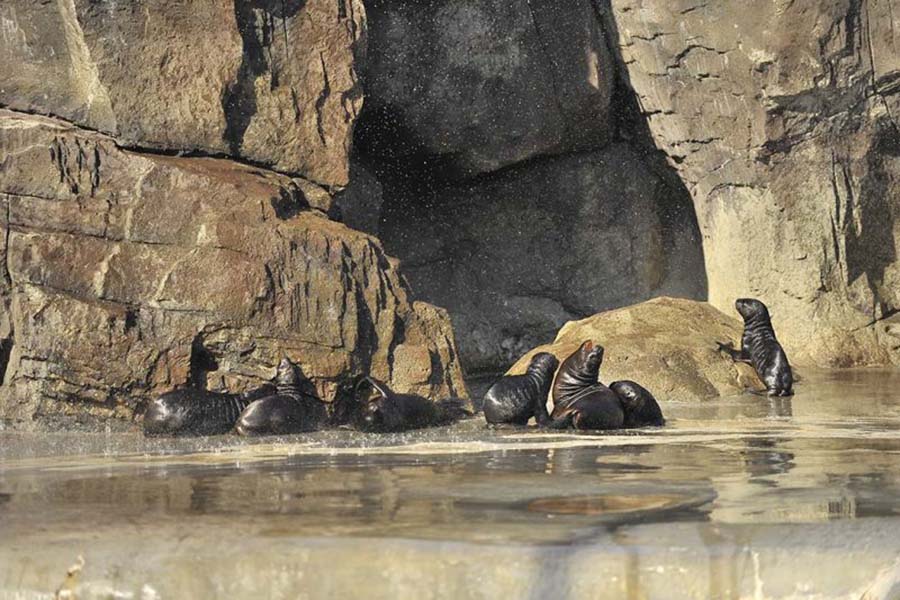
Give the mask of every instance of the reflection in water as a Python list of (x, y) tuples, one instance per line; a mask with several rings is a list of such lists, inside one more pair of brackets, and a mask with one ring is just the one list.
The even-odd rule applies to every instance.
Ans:
[[(526, 597), (593, 597), (573, 592), (586, 577), (601, 577), (614, 597), (669, 597), (646, 591), (674, 589), (667, 580), (684, 572), (703, 578), (697, 597), (753, 597), (757, 579), (777, 568), (774, 552), (812, 529), (821, 537), (785, 550), (800, 558), (826, 543), (850, 544), (857, 528), (863, 548), (881, 533), (900, 547), (900, 471), (900, 402), (874, 390), (875, 407), (861, 408), (858, 399), (868, 391), (856, 378), (852, 393), (818, 387), (808, 378), (794, 398), (741, 397), (702, 405), (667, 406), (670, 427), (590, 436), (517, 430), (487, 431), (479, 422), (399, 436), (362, 436), (347, 431), (315, 435), (304, 444), (259, 439), (234, 451), (228, 439), (165, 442), (113, 436), (95, 442), (102, 452), (96, 457), (48, 460), (29, 458), (58, 442), (41, 438), (32, 444), (20, 433), (0, 440), (8, 458), (0, 472), (0, 514), (4, 534), (0, 540), (0, 594), (16, 580), (41, 582), (47, 577), (34, 560), (66, 565), (82, 550), (107, 573), (121, 569), (137, 540), (140, 569), (175, 552), (184, 560), (212, 560), (225, 551), (261, 553), (260, 564), (292, 564), (312, 540), (366, 538), (340, 551), (363, 562), (356, 569), (393, 556), (378, 549), (390, 540), (470, 543), (456, 561), (477, 560), (480, 575), (522, 564), (511, 581), (527, 583)], [(410, 559), (421, 574), (451, 567), (416, 560), (416, 545)], [(444, 586), (464, 575), (449, 571), (438, 579)], [(102, 455), (109, 447), (129, 448), (133, 454)], [(875, 551), (878, 560), (900, 553), (899, 548)], [(484, 592), (496, 598), (508, 590), (501, 586)], [(500, 561), (496, 553), (512, 548), (517, 552)], [(472, 547), (489, 547), (481, 557)], [(769, 574), (765, 586), (776, 586)]]
[(779, 484), (774, 476), (786, 473), (794, 467), (793, 461), (794, 457), (793, 453), (779, 450), (782, 444), (790, 443), (790, 439), (777, 441), (770, 438), (752, 438), (745, 440), (746, 449), (740, 452), (750, 482), (771, 487), (775, 487)]
[(783, 418), (792, 417), (793, 415), (792, 399), (789, 397), (768, 397), (769, 410), (768, 415), (770, 417), (778, 417)]

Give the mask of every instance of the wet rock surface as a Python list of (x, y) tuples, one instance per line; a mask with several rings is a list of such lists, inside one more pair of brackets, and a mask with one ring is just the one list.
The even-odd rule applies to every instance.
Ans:
[(743, 327), (739, 320), (725, 315), (708, 303), (665, 297), (661, 297), (633, 306), (605, 312), (577, 321), (565, 323), (552, 344), (539, 346), (526, 354), (511, 367), (507, 374), (522, 374), (533, 355), (539, 352), (548, 352), (563, 360), (576, 351), (584, 341), (589, 340), (606, 348), (600, 371), (600, 381), (606, 384), (619, 380), (633, 380), (645, 387), (664, 405), (670, 401), (698, 401), (741, 392), (746, 389), (756, 389), (760, 384), (752, 369), (744, 365), (734, 363), (730, 357), (718, 351), (716, 341), (740, 340)]
[(236, 0), (232, 2), (155, 0), (138, 4), (77, 0), (37, 3), (26, 0), (8, 0), (0, 8), (4, 34), (0, 36), (0, 106), (62, 117), (83, 126), (112, 134), (121, 144), (165, 150), (225, 154), (300, 175), (333, 187), (348, 183), (348, 153), (353, 124), (362, 102), (362, 91), (357, 80), (356, 61), (365, 55), (365, 12), (361, 0)]
[(20, 421), (61, 413), (130, 417), (137, 404), (178, 384), (238, 390), (271, 377), (282, 354), (298, 363), (324, 400), (333, 399), (339, 386), (355, 375), (373, 373), (402, 390), (429, 396), (466, 396), (452, 331), (445, 311), (411, 299), (394, 262), (385, 254), (377, 240), (310, 211), (298, 181), (226, 160), (145, 155), (121, 150), (111, 138), (50, 119), (5, 111), (0, 114), (0, 200), (5, 217), (4, 340), (3, 418)]

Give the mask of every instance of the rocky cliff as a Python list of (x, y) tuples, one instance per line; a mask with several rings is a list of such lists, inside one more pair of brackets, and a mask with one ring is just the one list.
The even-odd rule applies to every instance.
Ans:
[[(900, 225), (900, 15), (887, 0), (784, 0), (767, 4), (689, 0), (494, 0), (419, 2), (411, 0), (45, 1), (9, 0), (0, 9), (0, 222), (3, 226), (0, 335), (2, 416), (24, 422), (43, 415), (86, 412), (127, 417), (150, 394), (173, 385), (239, 386), (268, 376), (280, 352), (298, 359), (326, 398), (335, 394), (346, 376), (369, 370), (402, 389), (435, 395), (463, 393), (462, 370), (500, 370), (534, 345), (549, 342), (562, 323), (664, 294), (707, 300), (730, 315), (733, 297), (753, 294), (769, 304), (781, 339), (795, 362), (840, 365), (900, 363), (900, 275), (896, 249)], [(458, 352), (446, 313), (416, 298), (448, 308), (460, 343)]]
[(690, 0), (614, 0), (603, 11), (609, 34), (619, 54), (621, 71), (637, 98), (649, 133), (691, 193), (702, 235), (710, 303), (728, 311), (735, 296), (750, 295), (766, 299), (788, 352), (801, 361), (843, 365), (899, 362), (900, 324), (892, 317), (900, 307), (897, 250), (900, 223), (900, 13), (889, 0), (795, 0), (764, 3), (728, 2), (709, 3)]
[(38, 416), (87, 412), (125, 416), (152, 394), (183, 384), (237, 389), (270, 377), (282, 354), (295, 358), (325, 400), (333, 398), (342, 385), (364, 372), (393, 382), (396, 387), (432, 396), (466, 394), (447, 313), (411, 299), (394, 261), (384, 254), (377, 240), (348, 228), (309, 208), (310, 183), (223, 159), (152, 156), (121, 149), (110, 137), (51, 119), (0, 110), (0, 149), (4, 157), (0, 174), (0, 205), (3, 218), (4, 384), (3, 416), (24, 422)]
[[(357, 132), (358, 146), (385, 179), (384, 238), (389, 250), (411, 264), (410, 275), (420, 294), (451, 309), (466, 363), (486, 367), (541, 337), (560, 321), (667, 293), (702, 299), (729, 313), (735, 296), (756, 296), (768, 303), (785, 346), (797, 362), (840, 365), (900, 363), (897, 239), (900, 202), (900, 12), (887, 0), (785, 0), (766, 4), (688, 0), (511, 1), (499, 8), (488, 0), (472, 3), (377, 3), (371, 14), (372, 55), (363, 82), (372, 95)], [(429, 221), (427, 239), (417, 239), (417, 224)]]
[[(0, 418), (24, 426), (62, 415), (128, 418), (149, 396), (178, 385), (239, 389), (271, 377), (280, 355), (296, 359), (324, 399), (331, 400), (354, 376), (369, 372), (400, 389), (432, 396), (467, 395), (447, 312), (413, 299), (395, 260), (385, 254), (378, 240), (327, 218), (343, 203), (350, 204), (358, 184), (349, 187), (351, 135), (363, 98), (355, 70), (365, 56), (365, 10), (360, 2), (88, 2), (63, 0), (50, 2), (3, 2), (0, 12), (0, 124), (0, 214), (3, 272), (0, 281)], [(361, 212), (356, 206), (347, 206), (348, 222)]]

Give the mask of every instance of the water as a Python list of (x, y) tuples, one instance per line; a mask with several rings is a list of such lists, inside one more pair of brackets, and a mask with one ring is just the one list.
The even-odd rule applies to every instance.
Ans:
[(0, 434), (0, 598), (50, 598), (59, 588), (77, 598), (339, 597), (588, 598), (861, 598), (900, 598), (900, 403), (900, 371), (809, 373), (792, 400), (775, 400), (749, 395), (702, 404), (666, 404), (670, 426), (611, 435), (544, 434), (516, 429), (488, 430), (478, 419), (448, 429), (378, 437), (342, 431), (294, 437), (247, 440), (232, 437), (146, 440), (137, 433)]

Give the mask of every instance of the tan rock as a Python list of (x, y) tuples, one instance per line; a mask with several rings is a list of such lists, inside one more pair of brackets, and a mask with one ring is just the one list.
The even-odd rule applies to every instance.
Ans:
[(141, 4), (68, 0), (38, 3), (27, 0), (5, 0), (0, 7), (0, 57), (0, 104), (15, 109), (54, 115), (116, 136), (120, 144), (168, 150), (225, 153), (334, 186), (347, 184), (348, 152), (354, 121), (361, 107), (362, 94), (356, 78), (356, 59), (365, 56), (365, 15), (362, 0), (258, 2), (203, 0), (152, 0)]
[(385, 255), (377, 240), (305, 209), (304, 195), (295, 179), (220, 159), (163, 157), (122, 151), (110, 138), (43, 117), (0, 111), (0, 198), (6, 271), (0, 297), (10, 307), (0, 320), (0, 364), (6, 368), (0, 395), (0, 417), (21, 421), (53, 414), (129, 415), (139, 403), (154, 394), (191, 380), (201, 385), (243, 387), (270, 377), (283, 354), (297, 361), (327, 401), (352, 377), (369, 372), (397, 389), (437, 397), (466, 395), (449, 320), (443, 311), (411, 299), (395, 262)]
[(533, 349), (516, 362), (507, 374), (523, 374), (532, 356), (539, 352), (551, 352), (562, 361), (577, 349), (584, 340), (592, 340), (606, 348), (599, 379), (606, 384), (623, 379), (634, 380), (649, 389), (659, 401), (697, 401), (741, 392), (750, 383), (758, 385), (758, 379), (748, 367), (734, 364), (731, 358), (718, 351), (716, 342), (739, 342), (743, 325), (736, 319), (725, 315), (707, 303), (666, 297), (661, 297), (636, 305), (601, 313), (578, 321), (572, 321), (563, 326), (553, 343)]

